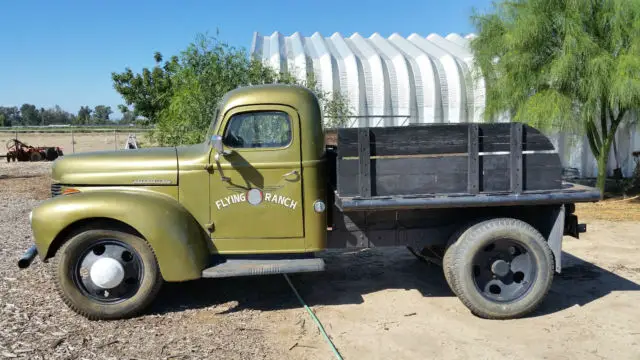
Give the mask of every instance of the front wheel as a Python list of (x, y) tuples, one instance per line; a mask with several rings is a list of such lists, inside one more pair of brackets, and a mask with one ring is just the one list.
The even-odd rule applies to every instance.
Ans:
[(453, 244), (448, 248), (443, 261), (445, 275), (453, 291), (472, 312), (479, 317), (493, 319), (507, 319), (521, 317), (533, 311), (542, 301), (550, 289), (554, 273), (554, 258), (551, 250), (543, 236), (534, 228), (523, 221), (507, 218), (484, 221), (467, 228)]
[(66, 242), (55, 257), (57, 289), (65, 303), (74, 311), (92, 320), (118, 319), (131, 317), (143, 310), (151, 302), (158, 292), (163, 282), (153, 250), (144, 239), (127, 233), (109, 230), (87, 230), (74, 236)]

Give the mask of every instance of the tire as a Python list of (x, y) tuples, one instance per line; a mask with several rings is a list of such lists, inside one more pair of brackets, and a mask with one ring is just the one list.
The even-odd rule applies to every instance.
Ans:
[[(56, 287), (59, 294), (67, 306), (77, 313), (91, 320), (107, 320), (128, 318), (136, 315), (147, 307), (156, 296), (163, 283), (155, 255), (152, 249), (144, 239), (127, 233), (109, 230), (86, 230), (72, 237), (63, 245), (54, 258), (54, 267), (56, 274)], [(89, 269), (83, 269), (84, 260), (109, 258), (113, 260), (118, 257), (110, 257), (105, 249), (109, 249), (109, 254), (114, 252), (120, 247), (124, 249), (118, 260), (125, 269), (132, 269), (138, 278), (131, 282), (126, 270), (118, 285), (105, 289), (94, 283), (93, 272), (98, 260), (94, 261)], [(99, 289), (105, 293), (100, 295), (91, 290)], [(96, 250), (102, 248), (102, 254), (98, 255)], [(130, 253), (125, 260), (125, 251)], [(122, 294), (122, 296), (116, 296), (112, 294)]]
[(47, 148), (46, 153), (46, 160), (50, 161), (54, 161), (58, 156), (58, 153), (55, 148)]
[(38, 152), (32, 152), (29, 156), (29, 160), (33, 162), (41, 161), (42, 159), (42, 155)]
[(476, 219), (475, 221), (469, 222), (459, 227), (449, 238), (445, 247), (445, 250), (442, 262), (443, 264), (443, 273), (446, 281), (453, 293), (457, 296), (457, 295), (451, 281), (451, 275), (454, 264), (453, 257), (455, 250), (449, 251), (454, 245), (458, 243), (462, 236), (466, 233), (469, 228), (478, 223), (486, 219)]
[(543, 236), (534, 228), (525, 222), (509, 218), (499, 218), (480, 222), (465, 229), (448, 249), (443, 260), (443, 267), (446, 279), (455, 294), (472, 313), (478, 317), (490, 319), (509, 319), (521, 317), (533, 311), (543, 300), (551, 287), (554, 273), (554, 258), (551, 250)]

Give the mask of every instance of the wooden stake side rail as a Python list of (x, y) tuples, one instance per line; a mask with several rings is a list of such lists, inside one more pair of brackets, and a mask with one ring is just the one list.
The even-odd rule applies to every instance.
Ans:
[(383, 196), (403, 196), (425, 194), (481, 194), (502, 193), (519, 194), (529, 191), (562, 189), (561, 173), (562, 169), (560, 159), (549, 139), (534, 128), (518, 123), (496, 124), (433, 124), (421, 126), (340, 129), (338, 133), (337, 174), (337, 192), (340, 197), (367, 198)]

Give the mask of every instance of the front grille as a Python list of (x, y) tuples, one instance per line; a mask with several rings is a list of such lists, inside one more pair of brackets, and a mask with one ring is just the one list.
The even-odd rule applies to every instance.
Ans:
[(51, 196), (54, 197), (58, 196), (62, 194), (62, 185), (58, 184), (52, 184), (51, 187)]

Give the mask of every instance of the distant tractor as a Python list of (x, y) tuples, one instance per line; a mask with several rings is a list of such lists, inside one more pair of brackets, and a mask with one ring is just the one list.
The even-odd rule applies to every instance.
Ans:
[(42, 160), (52, 161), (61, 156), (63, 156), (62, 148), (58, 147), (36, 147), (28, 145), (16, 139), (11, 139), (6, 144), (7, 151), (6, 155), (7, 162), (16, 161), (44, 161)]

